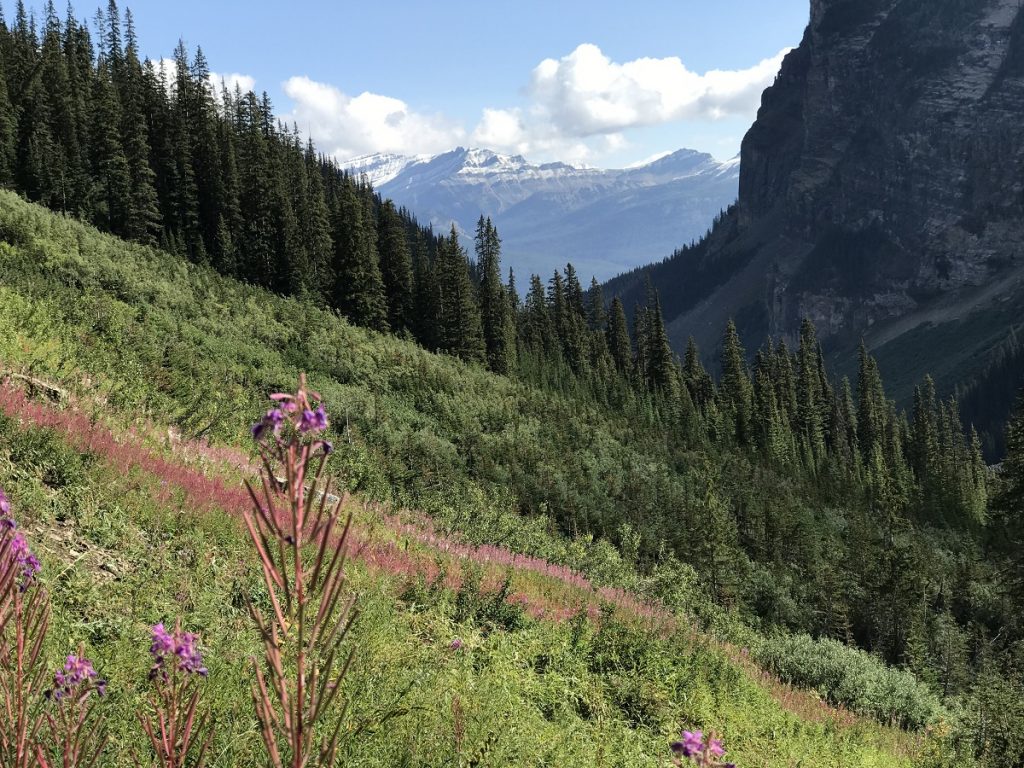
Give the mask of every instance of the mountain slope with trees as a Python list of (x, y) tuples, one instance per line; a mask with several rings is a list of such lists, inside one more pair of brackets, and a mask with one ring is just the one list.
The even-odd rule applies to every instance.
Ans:
[(845, 373), (854, 371), (861, 336), (876, 355), (900, 404), (910, 407), (914, 386), (927, 371), (943, 396), (959, 393), (968, 419), (977, 425), (989, 458), (999, 459), (1002, 431), (1024, 366), (1017, 342), (1023, 298), (1019, 244), (1024, 233), (1020, 179), (1024, 170), (1024, 136), (1018, 119), (1024, 104), (1024, 14), (1016, 0), (935, 0), (811, 0), (810, 22), (800, 46), (787, 56), (743, 143), (739, 199), (702, 243), (681, 249), (665, 261), (623, 276), (606, 286), (607, 295), (622, 295), (627, 305), (644, 297), (648, 278), (662, 294), (670, 338), (680, 352), (690, 334), (707, 346), (730, 316), (747, 336), (773, 335), (795, 341), (803, 317), (814, 320), (832, 362)]
[[(720, 382), (708, 375), (695, 348), (681, 365), (670, 355), (656, 299), (639, 313), (640, 339), (630, 340), (619, 304), (606, 318), (606, 330), (594, 331), (578, 305), (571, 271), (551, 283), (563, 292), (546, 297), (538, 279), (519, 317), (515, 375), (503, 377), (373, 331), (361, 330), (302, 300), (278, 298), (149, 248), (127, 247), (5, 195), (0, 195), (0, 320), (4, 366), (39, 377), (97, 388), (113, 408), (163, 415), (177, 432), (233, 441), (259, 406), (262, 392), (279, 389), (300, 365), (329, 401), (345, 405), (334, 440), (340, 468), (353, 489), (368, 498), (427, 511), (442, 527), (581, 569), (597, 582), (635, 589), (749, 646), (761, 663), (841, 704), (913, 727), (931, 721), (935, 711), (895, 680), (869, 684), (862, 662), (809, 639), (806, 644), (757, 640), (744, 625), (766, 633), (804, 633), (870, 649), (875, 657), (914, 671), (963, 721), (950, 745), (959, 758), (1017, 759), (1020, 616), (1013, 577), (1019, 552), (997, 540), (1004, 516), (988, 511), (993, 487), (975, 440), (961, 428), (955, 403), (940, 402), (925, 380), (912, 419), (888, 401), (875, 362), (866, 352), (855, 385), (831, 379), (809, 322), (795, 352), (780, 344), (764, 345), (752, 370), (734, 326), (723, 335)], [(485, 359), (484, 311), (469, 329), (477, 361)], [(571, 367), (608, 347), (604, 373)]]

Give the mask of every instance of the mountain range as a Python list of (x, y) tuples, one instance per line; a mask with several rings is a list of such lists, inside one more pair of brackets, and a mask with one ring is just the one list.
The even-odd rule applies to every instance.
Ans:
[(720, 163), (710, 155), (683, 149), (635, 167), (611, 170), (577, 167), (560, 162), (535, 165), (520, 156), (503, 155), (482, 148), (460, 148), (434, 156), (406, 156), (375, 154), (349, 161), (344, 166), (353, 173), (364, 174), (381, 195), (412, 211), (421, 221), (445, 232), (453, 221), (469, 243), (480, 215), (491, 217), (503, 241), (502, 261), (524, 279), (533, 272), (544, 276), (571, 261), (582, 276), (604, 280), (664, 256), (705, 234), (713, 218), (736, 199), (739, 176), (739, 158)]
[(670, 337), (679, 352), (690, 335), (713, 357), (723, 325), (731, 316), (752, 346), (769, 335), (794, 340), (802, 317), (813, 319), (835, 366), (853, 373), (861, 338), (878, 358), (898, 402), (909, 405), (913, 383), (930, 371), (944, 394), (959, 394), (967, 416), (987, 435), (987, 448), (996, 444), (1024, 367), (1016, 339), (1024, 312), (1024, 142), (1024, 15), (1018, 0), (812, 0), (809, 25), (799, 47), (788, 55), (742, 145), (739, 200), (705, 240), (661, 263), (622, 276), (608, 284), (605, 296), (620, 295), (628, 306), (644, 299), (648, 277), (660, 294)]

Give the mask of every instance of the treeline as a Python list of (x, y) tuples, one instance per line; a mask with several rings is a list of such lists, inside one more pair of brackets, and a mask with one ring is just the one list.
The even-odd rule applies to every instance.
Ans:
[(368, 184), (343, 172), (333, 160), (318, 154), (312, 142), (275, 119), (269, 96), (214, 86), (201, 48), (192, 57), (180, 42), (171, 65), (140, 59), (131, 12), (121, 13), (113, 0), (90, 27), (76, 20), (71, 9), (61, 20), (50, 1), (40, 24), (19, 1), (10, 27), (0, 13), (0, 185), (13, 188), (30, 200), (78, 218), (125, 239), (160, 248), (280, 293), (299, 296), (340, 311), (358, 325), (412, 335), (433, 346), (446, 344), (447, 335), (417, 322), (425, 301), (446, 312), (450, 295), (458, 296), (468, 278), (465, 253), (445, 251), (446, 242), (418, 224), (409, 213), (379, 199)]

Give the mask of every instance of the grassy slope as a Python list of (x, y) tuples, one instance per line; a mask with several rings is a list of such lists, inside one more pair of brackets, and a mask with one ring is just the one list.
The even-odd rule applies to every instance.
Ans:
[[(447, 458), (433, 478), (425, 465), (419, 483), (440, 485), (451, 470), (452, 434), (485, 442), (515, 440), (517, 430), (544, 433), (546, 412), (582, 408), (420, 351), (411, 345), (348, 327), (336, 318), (219, 278), (158, 253), (126, 246), (1, 194), (0, 199), (0, 361), (8, 368), (32, 369), (104, 403), (104, 414), (146, 414), (177, 427), (236, 440), (259, 407), (264, 392), (288, 385), (304, 367), (331, 403), (346, 405), (352, 414), (391, 426), (390, 435), (427, 462), (436, 454)], [(407, 590), (402, 580), (356, 564), (352, 574), (365, 612), (358, 631), (362, 665), (350, 684), (356, 700), (356, 721), (369, 723), (351, 747), (360, 765), (452, 764), (455, 751), (451, 701), (458, 696), (466, 715), (464, 751), (494, 740), (488, 763), (515, 765), (663, 765), (665, 741), (681, 723), (723, 731), (740, 762), (747, 765), (900, 765), (907, 741), (877, 726), (801, 719), (784, 710), (726, 651), (686, 633), (653, 634), (624, 619), (574, 633), (572, 623), (503, 618), (492, 632), (494, 607), (444, 590)], [(216, 509), (194, 512), (177, 491), (160, 493), (160, 477), (125, 470), (122, 459), (71, 448), (45, 433), (4, 423), (0, 454), (0, 483), (8, 487), (42, 549), (62, 630), (53, 650), (86, 640), (122, 699), (132, 699), (145, 675), (145, 625), (181, 613), (206, 637), (212, 668), (210, 688), (221, 714), (218, 765), (250, 763), (254, 734), (245, 695), (245, 659), (253, 649), (238, 596), (254, 582), (236, 525)], [(595, 548), (576, 546), (487, 511), (502, 503), (493, 488), (461, 483), (456, 492), (478, 496), (481, 522), (470, 532), (569, 561), (586, 561)], [(385, 467), (357, 443), (342, 454), (342, 462), (369, 492), (386, 497), (392, 484)], [(581, 419), (595, 426), (589, 442), (622, 452), (613, 435), (627, 425), (594, 411)], [(394, 700), (410, 684), (401, 704), (409, 712), (374, 729), (375, 708)], [(468, 652), (453, 655), (446, 647), (454, 635), (468, 639)], [(132, 729), (122, 714), (116, 723), (120, 750)]]

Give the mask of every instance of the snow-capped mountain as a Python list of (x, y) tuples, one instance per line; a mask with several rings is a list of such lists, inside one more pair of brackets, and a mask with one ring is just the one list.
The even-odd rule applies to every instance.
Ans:
[(503, 241), (503, 263), (514, 268), (523, 287), (530, 273), (545, 275), (571, 261), (587, 280), (592, 274), (602, 281), (638, 265), (662, 258), (707, 231), (715, 215), (734, 201), (738, 192), (739, 160), (720, 162), (709, 155), (683, 149), (640, 166), (617, 170), (581, 168), (558, 162), (535, 166), (521, 156), (502, 155), (488, 150), (459, 148), (441, 155), (410, 157), (380, 154), (357, 158), (344, 165), (355, 174), (364, 174), (379, 192), (443, 231), (454, 221), (470, 241), (479, 215), (491, 216)]

